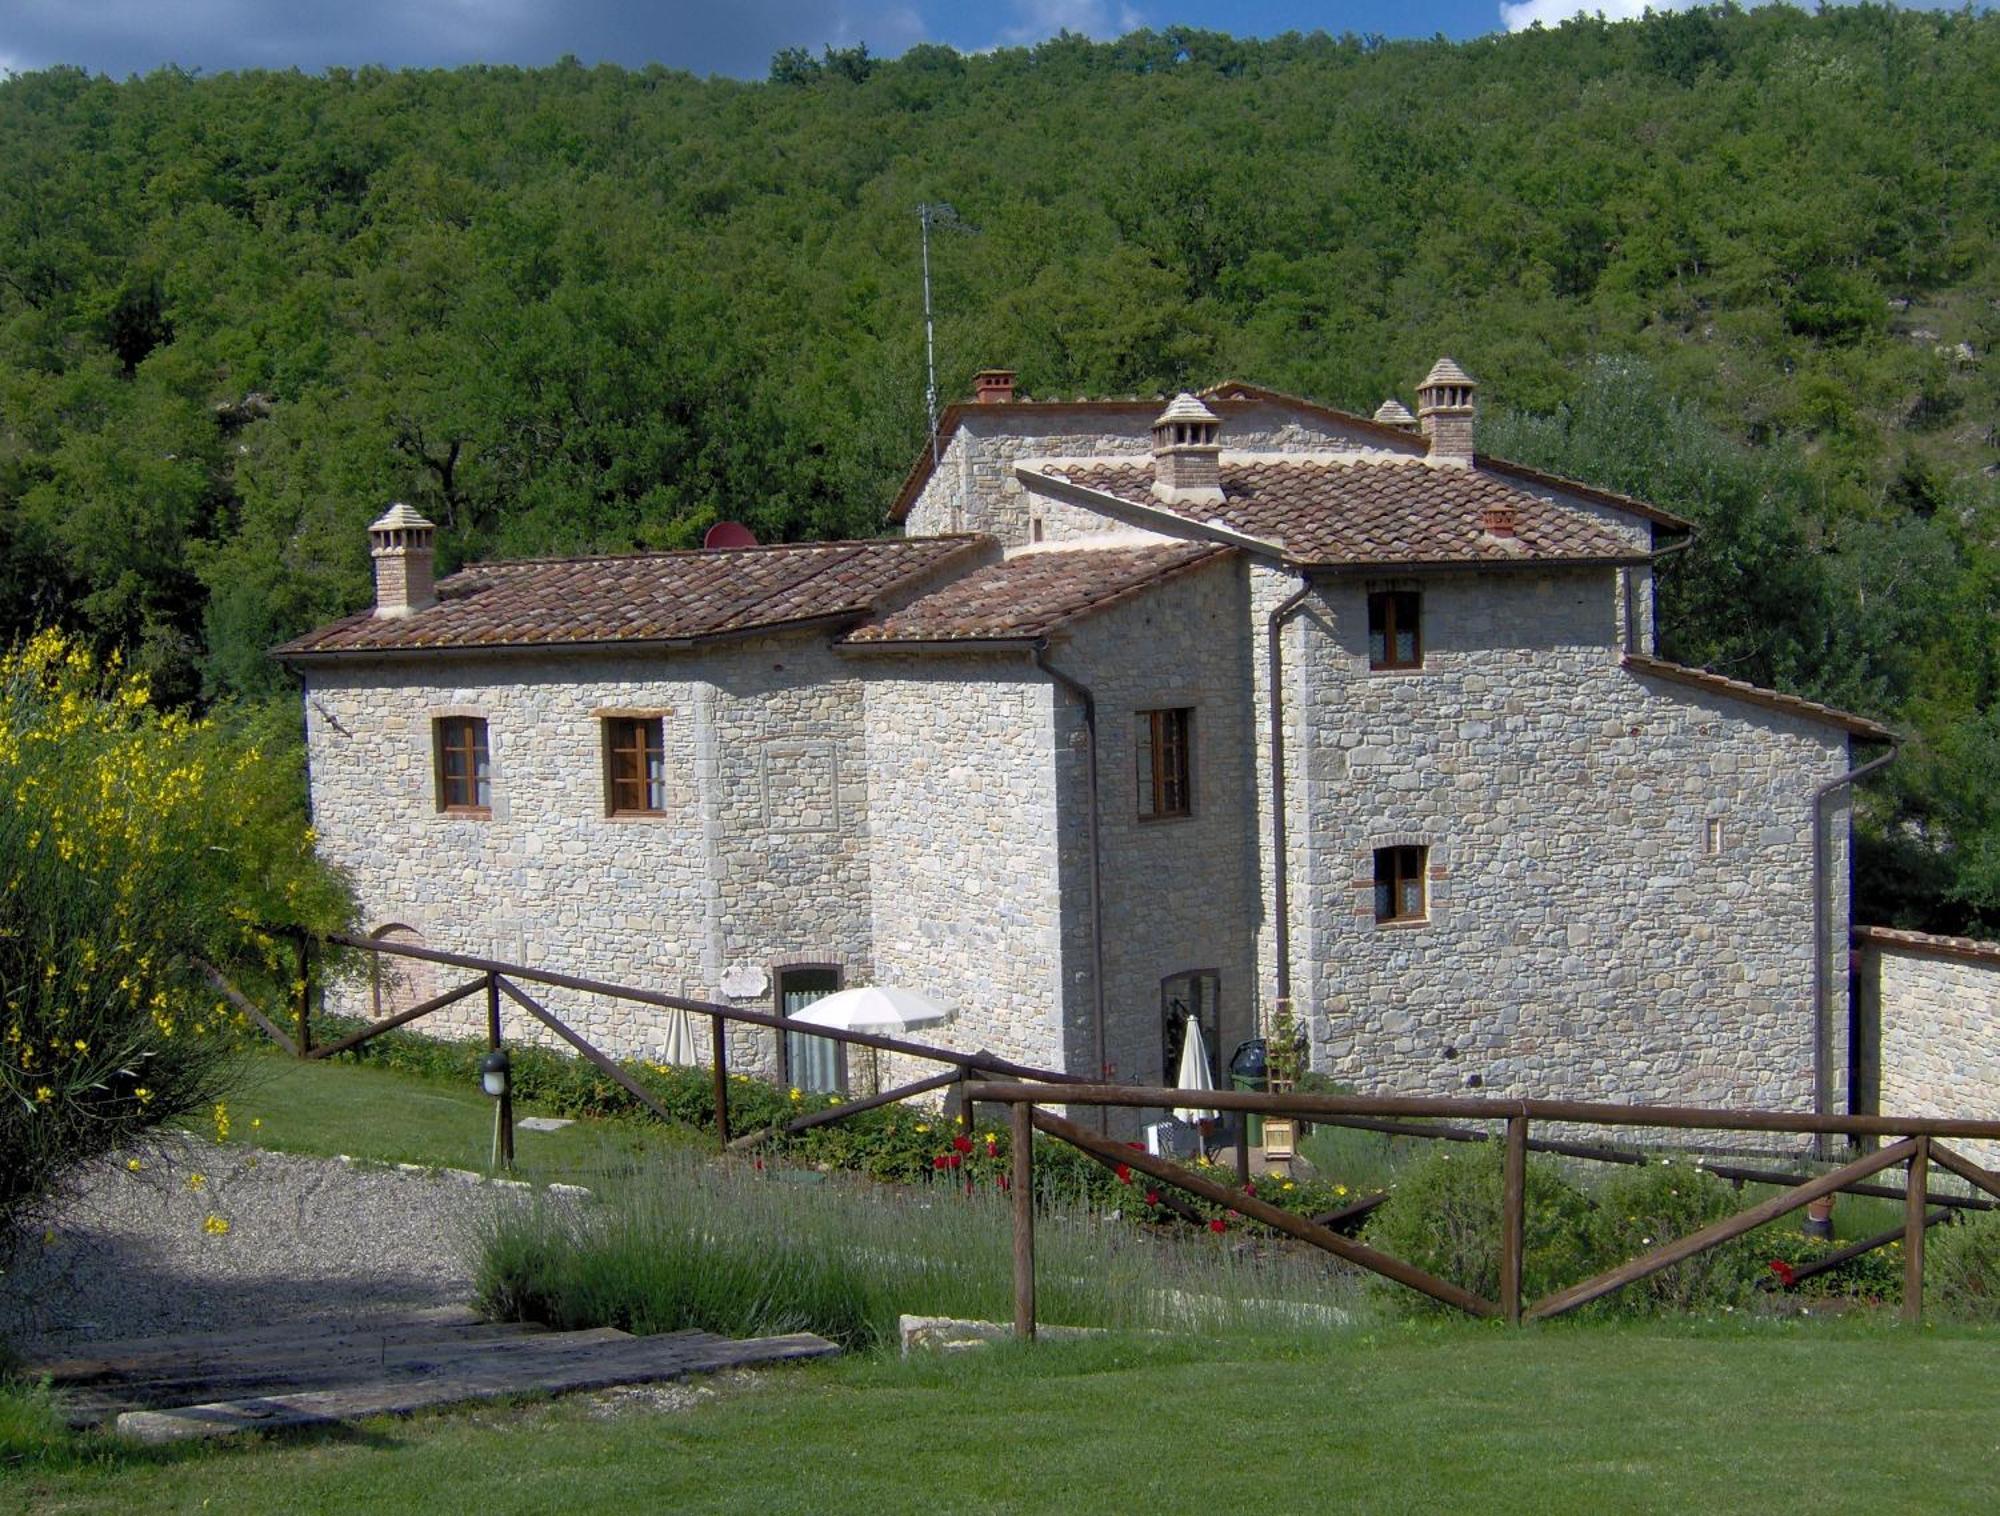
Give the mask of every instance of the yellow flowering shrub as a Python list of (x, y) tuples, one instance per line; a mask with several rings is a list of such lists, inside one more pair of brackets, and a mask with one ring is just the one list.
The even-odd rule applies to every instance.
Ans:
[(257, 740), (249, 720), (230, 713), (202, 719), (154, 707), (144, 682), (57, 633), (45, 632), (0, 657), (0, 1225), (49, 1195), (66, 1174), (161, 1122), (200, 1111), (226, 1132), (226, 1095), (244, 1033), (242, 1019), (200, 974), (195, 961), (214, 963), (256, 998), (278, 1004), (293, 971), (288, 927), (322, 932), (348, 926), (353, 911), (347, 886), (314, 856), (297, 758)]

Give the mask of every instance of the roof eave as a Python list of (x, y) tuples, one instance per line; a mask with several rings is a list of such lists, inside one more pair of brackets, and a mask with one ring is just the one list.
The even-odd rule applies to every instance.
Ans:
[(1629, 651), (1621, 656), (1620, 665), (1631, 672), (1664, 680), (1824, 726), (1847, 731), (1850, 736), (1874, 743), (1899, 744), (1903, 739), (1896, 731), (1862, 716), (1781, 692), (1756, 686), (1720, 675)]
[(290, 643), (271, 650), (270, 656), (286, 665), (322, 665), (340, 662), (399, 662), (437, 658), (521, 657), (572, 654), (596, 656), (696, 650), (771, 635), (790, 635), (851, 626), (866, 618), (866, 609), (812, 617), (775, 621), (682, 637), (434, 644), (381, 647), (295, 648)]
[(989, 637), (962, 637), (842, 639), (834, 643), (835, 651), (845, 654), (873, 654), (958, 652), (992, 654), (1013, 653), (1030, 654), (1044, 641), (1042, 636), (1021, 634)]
[(1397, 574), (1410, 576), (1451, 573), (1546, 569), (1639, 567), (1652, 561), (1647, 553), (1603, 556), (1525, 556), (1490, 559), (1421, 559), (1313, 560), (1287, 557), (1287, 564), (1298, 571), (1321, 576)]

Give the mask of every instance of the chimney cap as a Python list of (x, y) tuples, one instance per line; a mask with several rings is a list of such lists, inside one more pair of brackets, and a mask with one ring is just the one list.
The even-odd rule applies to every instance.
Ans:
[(1443, 385), (1476, 387), (1477, 382), (1447, 355), (1439, 358), (1421, 384), (1420, 389)]
[(1013, 370), (989, 368), (974, 373), (973, 382), (975, 398), (981, 403), (997, 403), (1012, 400), (1017, 375)]
[(421, 529), (434, 531), (434, 524), (406, 503), (396, 501), (368, 528), (371, 532)]
[(1191, 393), (1184, 391), (1179, 393), (1154, 422), (1154, 427), (1180, 422), (1199, 422), (1219, 424), (1219, 418)]
[(1373, 418), (1376, 422), (1397, 427), (1413, 427), (1418, 419), (1399, 400), (1392, 397), (1384, 401), (1373, 414)]

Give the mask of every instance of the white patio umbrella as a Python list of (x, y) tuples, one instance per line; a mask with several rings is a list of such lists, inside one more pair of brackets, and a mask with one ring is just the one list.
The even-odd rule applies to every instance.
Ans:
[[(1186, 1023), (1186, 1032), (1176, 1077), (1176, 1087), (1183, 1090), (1211, 1090), (1215, 1087), (1199, 1022), (1190, 1015)], [(1181, 1120), (1193, 1124), (1216, 1119), (1218, 1113), (1214, 1110), (1189, 1106), (1175, 1108), (1173, 1114)]]
[(949, 1021), (954, 1013), (916, 992), (885, 986), (860, 986), (823, 996), (795, 1014), (792, 1021), (842, 1030), (892, 1035)]
[(693, 1066), (699, 1063), (691, 1015), (685, 1008), (675, 1007), (668, 1011), (662, 1050), (658, 1061), (665, 1065)]
[[(916, 992), (885, 986), (859, 986), (820, 997), (790, 1018), (801, 1023), (842, 1030), (898, 1036), (918, 1028), (941, 1024), (952, 1019), (954, 1013)], [(870, 1049), (871, 1084), (878, 1093), (881, 1086), (878, 1050)]]

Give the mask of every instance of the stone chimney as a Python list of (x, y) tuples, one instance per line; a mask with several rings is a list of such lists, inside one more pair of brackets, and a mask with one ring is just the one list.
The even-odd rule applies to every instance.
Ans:
[(1419, 420), (1398, 399), (1391, 398), (1384, 401), (1374, 414), (1373, 419), (1378, 423), (1406, 431), (1416, 431)]
[(1152, 431), (1155, 468), (1153, 494), (1164, 502), (1176, 505), (1220, 505), (1224, 499), (1219, 476), (1219, 419), (1191, 394), (1183, 391), (1153, 423)]
[(1435, 466), (1470, 468), (1474, 460), (1475, 381), (1447, 357), (1440, 358), (1418, 388), (1420, 428), (1429, 441), (1428, 461)]
[(1510, 503), (1495, 501), (1483, 506), (1479, 517), (1481, 532), (1495, 538), (1514, 538), (1517, 534), (1517, 520), (1515, 510)]
[(979, 371), (974, 377), (974, 392), (977, 403), (984, 404), (1008, 403), (1012, 401), (1016, 376), (1014, 371), (993, 369)]
[(383, 619), (404, 619), (435, 604), (434, 579), (434, 524), (400, 501), (389, 508), (369, 529), (376, 590), (375, 617)]

